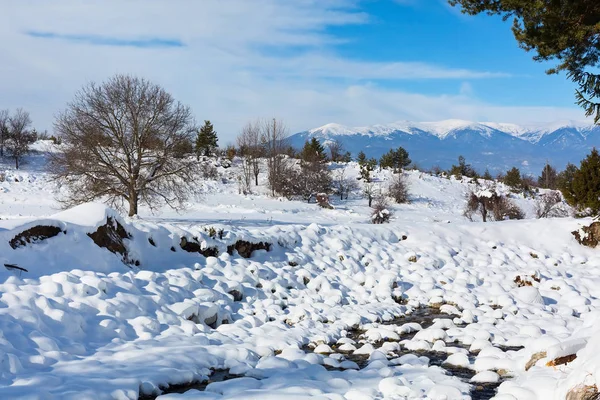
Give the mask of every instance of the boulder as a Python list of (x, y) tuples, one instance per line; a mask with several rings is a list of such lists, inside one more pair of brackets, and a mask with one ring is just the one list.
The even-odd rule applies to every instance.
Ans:
[(253, 252), (257, 250), (263, 250), (270, 251), (271, 247), (271, 243), (263, 242), (254, 243), (243, 240), (238, 240), (235, 244), (227, 246), (227, 250), (228, 254), (233, 255), (234, 251), (237, 251), (239, 255), (245, 258), (250, 258)]
[(113, 253), (122, 255), (124, 261), (129, 263), (128, 256), (128, 252), (123, 239), (129, 239), (132, 237), (119, 222), (111, 217), (107, 217), (106, 223), (98, 227), (96, 231), (92, 233), (88, 233), (88, 235), (96, 245), (102, 248), (105, 248)]
[(574, 231), (572, 233), (577, 241), (582, 245), (594, 248), (597, 246), (600, 240), (600, 221), (596, 221), (587, 226), (583, 226), (580, 230)]
[(60, 228), (55, 226), (42, 225), (38, 225), (28, 229), (18, 234), (9, 241), (10, 246), (14, 249), (28, 245), (26, 244), (36, 243), (56, 236), (62, 232), (67, 233)]

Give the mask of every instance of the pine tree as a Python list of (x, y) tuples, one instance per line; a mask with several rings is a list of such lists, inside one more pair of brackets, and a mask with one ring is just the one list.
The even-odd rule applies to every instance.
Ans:
[(590, 209), (592, 213), (597, 214), (600, 212), (600, 153), (594, 148), (588, 156), (582, 161), (579, 170), (573, 175), (572, 188), (576, 204), (580, 210)]
[(557, 174), (556, 169), (547, 163), (544, 167), (541, 174), (538, 178), (538, 185), (543, 188), (549, 189), (553, 189), (553, 190), (557, 188)]
[(300, 157), (303, 161), (309, 162), (316, 161), (321, 162), (327, 159), (324, 146), (320, 143), (318, 139), (313, 137), (310, 141), (306, 141), (304, 146), (301, 152)]
[(578, 171), (578, 169), (574, 164), (568, 163), (564, 170), (558, 174), (557, 181), (557, 186), (563, 195), (568, 204), (572, 206), (576, 206), (576, 199), (575, 194), (573, 190), (573, 182), (574, 178)]
[(214, 129), (213, 125), (209, 120), (205, 120), (203, 125), (200, 129), (197, 135), (195, 146), (195, 150), (198, 157), (202, 156), (210, 156), (218, 146), (217, 142), (218, 142), (217, 132)]
[(367, 159), (365, 153), (362, 151), (360, 151), (357, 156), (357, 161), (360, 166), (361, 166), (365, 163)]
[(508, 171), (504, 177), (503, 182), (505, 184), (515, 191), (521, 191), (523, 184), (521, 176), (520, 171), (517, 167), (514, 167)]
[(491, 174), (487, 168), (486, 169), (482, 177), (483, 179), (488, 180), (493, 180), (493, 178)]
[(394, 173), (398, 173), (404, 168), (411, 164), (408, 152), (404, 148), (400, 147), (396, 150), (392, 149), (387, 153), (382, 156), (380, 160), (380, 164), (381, 168), (393, 168)]

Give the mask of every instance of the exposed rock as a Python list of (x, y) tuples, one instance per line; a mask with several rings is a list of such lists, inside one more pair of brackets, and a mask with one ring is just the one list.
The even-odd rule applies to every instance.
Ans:
[(600, 240), (600, 221), (596, 221), (587, 226), (583, 226), (580, 230), (572, 232), (578, 242), (583, 245), (594, 248), (597, 246)]
[(235, 244), (227, 246), (227, 250), (228, 254), (233, 255), (234, 251), (237, 251), (239, 255), (245, 258), (250, 258), (253, 252), (257, 250), (263, 250), (270, 251), (271, 248), (271, 244), (266, 242), (253, 243), (243, 240), (238, 240)]
[(28, 229), (18, 234), (13, 238), (9, 242), (10, 246), (14, 249), (25, 246), (28, 244), (35, 243), (54, 237), (61, 233), (61, 232), (66, 233), (66, 231), (62, 231), (59, 227), (53, 226), (42, 225), (38, 225)]
[(204, 323), (208, 326), (216, 330), (218, 318), (218, 314), (215, 313), (215, 314), (211, 316), (204, 319)]
[(572, 355), (562, 356), (564, 357), (559, 357), (546, 363), (546, 366), (551, 367), (553, 367), (566, 364), (576, 359), (576, 354), (570, 354)]
[(149, 237), (148, 240), (149, 244), (153, 246), (154, 247), (156, 247), (156, 244), (152, 237)]
[(543, 351), (544, 352), (538, 352), (533, 354), (530, 360), (526, 363), (525, 368), (526, 372), (527, 371), (532, 367), (540, 360), (547, 357), (547, 352)]
[(192, 253), (197, 253), (201, 254), (206, 257), (214, 257), (218, 256), (218, 249), (215, 247), (209, 247), (203, 250), (201, 246), (195, 237), (193, 241), (189, 241), (184, 237), (182, 237), (180, 243), (180, 247), (185, 251)]
[(233, 296), (234, 300), (234, 301), (238, 302), (242, 300), (243, 299), (243, 295), (241, 291), (236, 289), (234, 289), (228, 292), (228, 293)]
[(570, 390), (567, 394), (566, 400), (597, 400), (600, 398), (600, 394), (596, 385), (590, 386), (582, 385), (578, 385)]
[(113, 253), (122, 255), (125, 262), (129, 262), (127, 250), (123, 240), (131, 238), (129, 234), (121, 224), (116, 220), (108, 216), (106, 223), (98, 228), (94, 233), (88, 233), (88, 235), (94, 242), (98, 246), (107, 249)]
[(334, 209), (334, 207), (330, 204), (328, 195), (324, 193), (320, 193), (316, 195), (316, 200), (318, 205), (323, 208), (330, 209)]

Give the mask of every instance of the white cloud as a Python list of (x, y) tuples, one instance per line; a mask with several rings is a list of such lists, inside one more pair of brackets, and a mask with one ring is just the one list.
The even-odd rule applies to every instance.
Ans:
[[(0, 55), (0, 108), (23, 106), (30, 110), (38, 128), (51, 128), (53, 116), (63, 108), (77, 89), (90, 80), (100, 81), (115, 73), (131, 73), (144, 76), (164, 86), (180, 100), (191, 105), (198, 119), (211, 119), (225, 142), (232, 139), (247, 119), (275, 116), (286, 120), (292, 132), (334, 121), (350, 125), (390, 122), (401, 119), (430, 120), (457, 118), (519, 122), (534, 120), (543, 121), (560, 118), (581, 118), (580, 110), (536, 108), (499, 107), (477, 101), (468, 91), (447, 95), (429, 96), (386, 89), (380, 82), (413, 79), (505, 79), (506, 75), (495, 71), (476, 71), (415, 62), (381, 62), (350, 60), (335, 55), (334, 46), (341, 39), (327, 33), (327, 27), (369, 23), (369, 16), (360, 10), (358, 0), (201, 0), (52, 0), (0, 0)], [(126, 43), (146, 43), (156, 39), (183, 43), (183, 47), (132, 47)], [(50, 37), (33, 37), (26, 32), (33, 32)], [(119, 46), (108, 46), (111, 41)]]

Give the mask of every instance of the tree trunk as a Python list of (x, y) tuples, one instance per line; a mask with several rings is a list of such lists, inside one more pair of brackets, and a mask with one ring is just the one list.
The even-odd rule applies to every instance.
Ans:
[(137, 193), (135, 193), (129, 196), (129, 216), (131, 217), (138, 214), (138, 197)]
[(482, 205), (482, 216), (483, 222), (487, 222), (487, 210), (484, 205), (483, 207)]
[(255, 176), (255, 186), (258, 186), (259, 185), (258, 180), (258, 173), (256, 173)]
[(373, 198), (371, 197), (369, 197), (368, 200), (368, 206), (371, 207)]
[(17, 156), (15, 156), (15, 166), (18, 171), (19, 168), (19, 157)]

